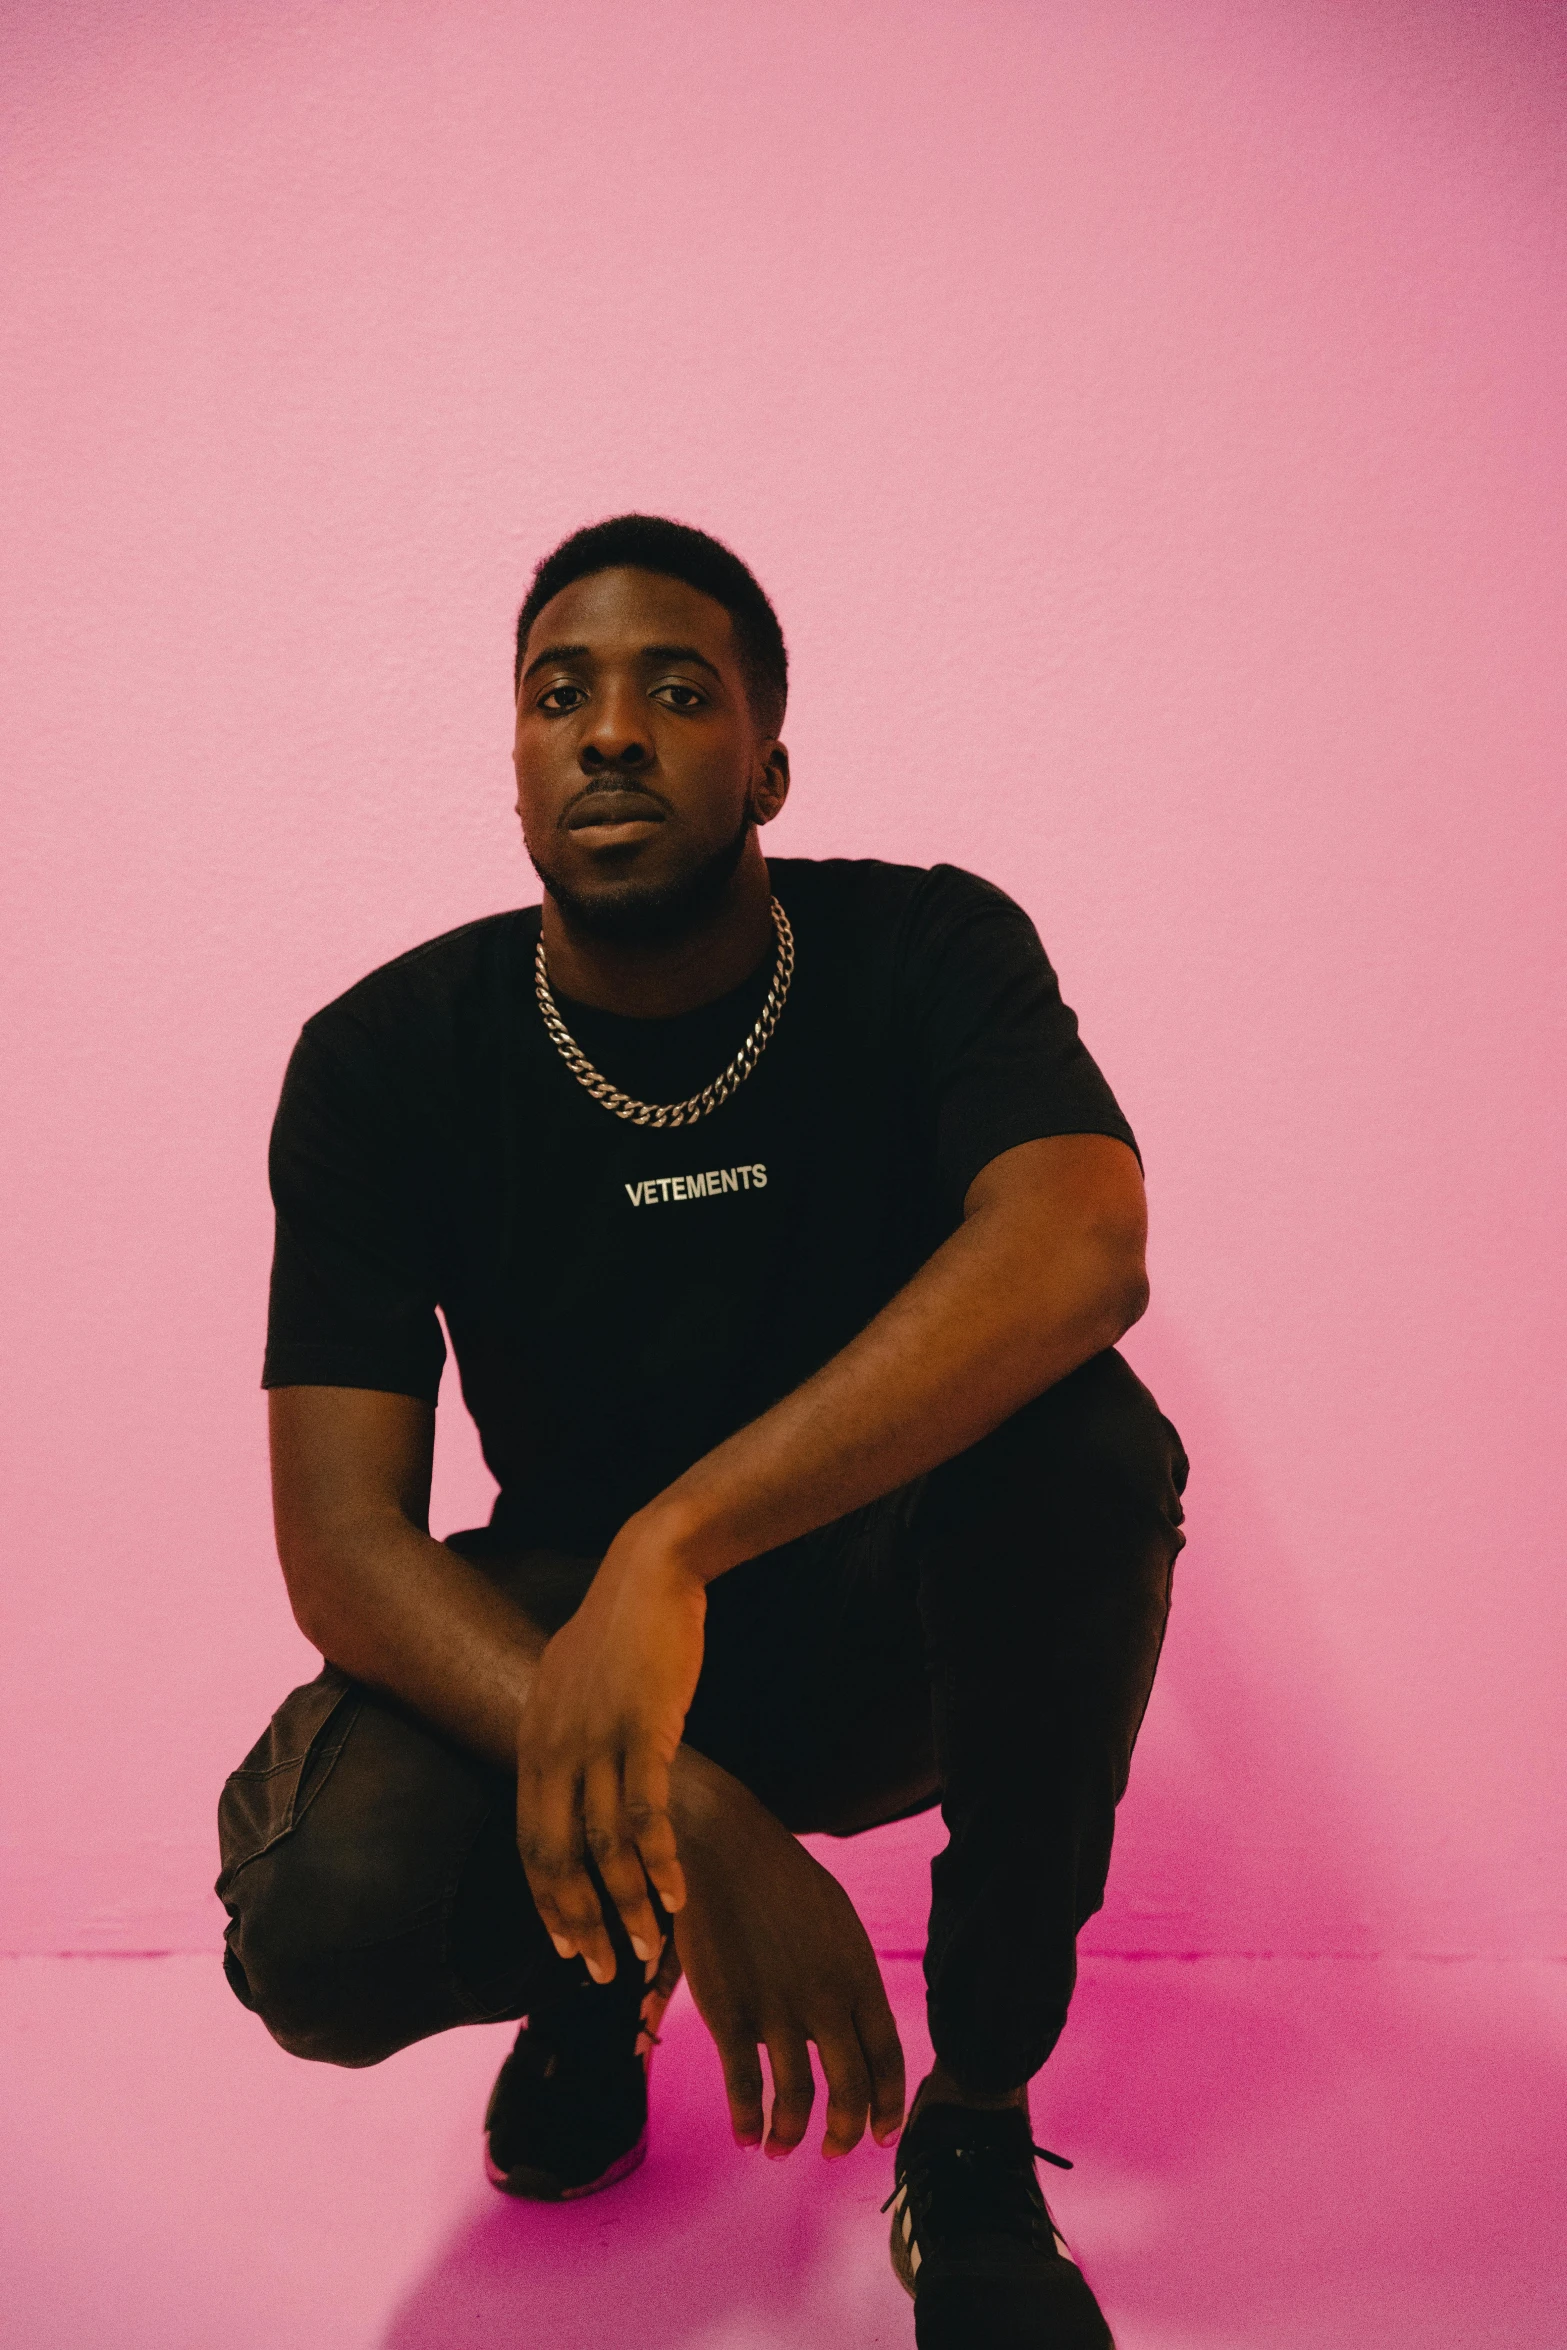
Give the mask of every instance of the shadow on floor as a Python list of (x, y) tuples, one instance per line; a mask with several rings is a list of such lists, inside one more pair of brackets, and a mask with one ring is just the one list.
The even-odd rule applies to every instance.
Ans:
[[(670, 2011), (655, 2068), (652, 2153), (643, 2169), (624, 2185), (568, 2206), (531, 2206), (488, 2195), (396, 2314), (384, 2337), (385, 2350), (610, 2350), (685, 2350), (782, 2350), (826, 2343), (900, 2344), (913, 2339), (907, 2301), (889, 2273), (879, 2205), (890, 2184), (891, 2155), (867, 2146), (843, 2162), (826, 2165), (810, 2142), (782, 2164), (737, 2152), (730, 2139), (716, 2058), (688, 1996), (681, 1993)], [(916, 1969), (899, 1963), (889, 1968), (911, 2057), (924, 2050)]]
[[(1351, 2341), (1386, 2350), (1560, 2350), (1567, 2337), (1560, 2182), (1567, 2169), (1561, 2048), (1567, 2029), (1567, 1969), (1545, 1963), (1434, 1967), (1418, 1962), (1223, 1959), (1087, 1964), (1072, 2033), (1036, 2089), (1036, 2129), (1078, 2163), (1051, 2197), (1128, 2350), (1341, 2350)], [(575, 2207), (543, 2209), (480, 2200), (392, 2320), (387, 2350), (869, 2350), (912, 2343), (911, 2313), (887, 2270), (880, 2203), (889, 2159), (869, 2151), (831, 2168), (807, 2150), (778, 2167), (738, 2156), (726, 2140), (716, 2071), (693, 2011), (683, 2003), (660, 2060), (656, 2154), (633, 2182)], [(920, 2040), (917, 1970), (903, 1962), (889, 1969), (912, 2056)]]

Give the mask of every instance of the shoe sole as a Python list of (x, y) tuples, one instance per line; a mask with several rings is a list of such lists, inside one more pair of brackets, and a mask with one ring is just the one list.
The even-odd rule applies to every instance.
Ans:
[(522, 2169), (504, 2173), (493, 2161), (486, 2147), (484, 2158), (486, 2174), (491, 2184), (499, 2191), (518, 2199), (553, 2202), (581, 2199), (609, 2188), (634, 2172), (644, 2161), (648, 2146), (648, 2134), (645, 2128), (637, 2142), (595, 2179), (585, 2184), (563, 2187), (546, 2173)]

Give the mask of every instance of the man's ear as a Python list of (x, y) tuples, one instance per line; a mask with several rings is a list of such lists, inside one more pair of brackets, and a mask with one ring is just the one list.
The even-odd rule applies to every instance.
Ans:
[(751, 815), (758, 826), (768, 823), (778, 814), (787, 799), (790, 783), (789, 753), (783, 743), (776, 741), (764, 746), (761, 756), (759, 772), (753, 782), (750, 797)]

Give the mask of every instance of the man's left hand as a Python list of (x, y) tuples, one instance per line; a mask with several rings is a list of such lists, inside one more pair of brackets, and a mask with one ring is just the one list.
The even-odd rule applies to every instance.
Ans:
[(670, 1773), (700, 1671), (704, 1646), (706, 1588), (656, 1522), (645, 1513), (627, 1523), (606, 1554), (579, 1609), (545, 1647), (519, 1724), (518, 1747), (518, 1847), (535, 1903), (560, 1955), (580, 1953), (595, 1981), (608, 1982), (617, 1970), (614, 1952), (586, 1861), (591, 1858), (639, 1958), (651, 1969), (661, 1950), (662, 1932), (649, 1897), (649, 1884), (671, 1914), (684, 1905), (685, 1886), (669, 1811)]

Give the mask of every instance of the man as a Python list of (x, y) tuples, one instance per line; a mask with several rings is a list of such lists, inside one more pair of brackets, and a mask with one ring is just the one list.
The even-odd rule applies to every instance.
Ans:
[[(277, 1231), (267, 1363), (279, 1552), (298, 1624), (326, 1658), (225, 1788), (221, 1818), (230, 1983), (290, 2051), (355, 2066), (458, 2023), (526, 2018), (485, 2117), (490, 2177), (513, 2194), (567, 2198), (609, 2185), (642, 2157), (651, 2041), (682, 1968), (720, 2051), (737, 2142), (787, 2155), (807, 2132), (815, 2042), (828, 2091), (824, 2153), (900, 2134), (904, 2061), (873, 1953), (846, 1895), (795, 1839), (813, 1829), (845, 1835), (941, 1802), (950, 1840), (935, 1864), (926, 1969), (935, 2059), (897, 2144), (891, 2249), (925, 2350), (1107, 2344), (1105, 2320), (1049, 2219), (1034, 2169), (1027, 2087), (1060, 2033), (1164, 1628), (1186, 1466), (1175, 1433), (1112, 1347), (1146, 1304), (1142, 1176), (1129, 1129), (1081, 1043), (1029, 921), (1000, 891), (950, 867), (764, 860), (758, 834), (786, 799), (785, 648), (771, 604), (731, 552), (687, 527), (631, 515), (576, 534), (541, 564), (517, 624), (516, 805), (544, 904), (465, 925), (378, 970), (307, 1023), (287, 1074), (271, 1152)], [(499, 1494), (489, 1527), (432, 1540), (428, 1516), (441, 1309)]]

